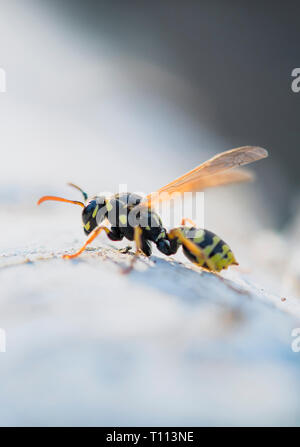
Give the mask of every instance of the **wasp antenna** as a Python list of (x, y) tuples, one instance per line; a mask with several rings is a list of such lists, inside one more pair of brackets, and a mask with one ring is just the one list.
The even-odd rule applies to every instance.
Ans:
[(38, 200), (37, 205), (39, 205), (44, 202), (47, 201), (57, 201), (70, 203), (78, 205), (84, 208), (84, 204), (82, 202), (69, 200), (64, 198), (53, 196), (43, 196)]
[(78, 186), (72, 183), (66, 183), (70, 186), (73, 187), (81, 192), (83, 196), (85, 201), (88, 199), (88, 194), (85, 192)]

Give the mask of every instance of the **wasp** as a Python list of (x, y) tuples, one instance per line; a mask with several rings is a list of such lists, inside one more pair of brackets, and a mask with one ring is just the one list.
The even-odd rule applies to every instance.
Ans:
[[(87, 193), (75, 184), (68, 184), (81, 192), (84, 202), (72, 200), (55, 196), (44, 196), (39, 199), (37, 204), (50, 200), (70, 203), (82, 207), (82, 213), (83, 229), (88, 238), (85, 244), (75, 253), (62, 255), (66, 259), (72, 259), (78, 257), (103, 230), (111, 241), (121, 241), (124, 237), (130, 241), (134, 241), (136, 246), (135, 255), (132, 259), (131, 264), (126, 270), (128, 273), (132, 268), (137, 256), (141, 253), (148, 257), (152, 255), (152, 244), (154, 244), (161, 253), (168, 256), (173, 255), (182, 247), (184, 255), (193, 263), (209, 271), (218, 272), (232, 265), (239, 265), (230, 247), (218, 236), (209, 230), (197, 228), (195, 224), (188, 218), (182, 219), (181, 225), (168, 231), (164, 226), (160, 217), (152, 206), (170, 199), (172, 193), (179, 193), (201, 191), (207, 188), (251, 180), (253, 177), (252, 173), (244, 169), (236, 169), (237, 167), (245, 165), (267, 157), (268, 153), (265, 149), (255, 146), (245, 146), (220, 153), (170, 183), (144, 198), (136, 194), (120, 193), (109, 197), (98, 195), (89, 198)], [(108, 222), (109, 226), (103, 224)]]

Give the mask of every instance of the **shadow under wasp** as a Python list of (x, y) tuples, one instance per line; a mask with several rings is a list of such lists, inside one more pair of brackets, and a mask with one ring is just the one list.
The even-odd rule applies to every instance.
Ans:
[[(84, 231), (88, 238), (86, 242), (77, 252), (62, 256), (66, 259), (73, 259), (80, 255), (86, 248), (103, 230), (111, 241), (119, 241), (125, 238), (135, 242), (136, 250), (130, 265), (124, 272), (128, 272), (132, 269), (137, 256), (141, 253), (150, 257), (152, 253), (151, 243), (155, 244), (159, 251), (168, 256), (175, 254), (181, 245), (186, 257), (195, 264), (210, 271), (218, 272), (231, 266), (238, 264), (230, 247), (218, 236), (209, 230), (197, 228), (195, 224), (188, 218), (182, 219), (181, 225), (168, 231), (163, 225), (161, 218), (152, 207), (163, 201), (170, 200), (171, 194), (199, 191), (212, 187), (233, 183), (248, 181), (253, 178), (251, 172), (236, 168), (267, 157), (268, 153), (265, 149), (255, 146), (245, 146), (225, 151), (217, 155), (161, 188), (155, 193), (143, 198), (137, 194), (121, 193), (108, 197), (97, 195), (90, 198), (81, 188), (71, 183), (69, 185), (79, 190), (83, 194), (84, 202), (76, 201), (54, 196), (44, 196), (39, 199), (38, 205), (47, 200), (66, 202), (78, 205), (83, 208), (82, 217)], [(101, 224), (105, 222), (109, 222), (110, 227)]]

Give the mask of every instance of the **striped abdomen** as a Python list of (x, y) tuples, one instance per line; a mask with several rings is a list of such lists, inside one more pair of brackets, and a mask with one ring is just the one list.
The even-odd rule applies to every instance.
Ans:
[(183, 250), (188, 259), (194, 263), (202, 267), (212, 271), (220, 271), (231, 265), (238, 264), (229, 246), (218, 236), (214, 233), (204, 229), (200, 229), (183, 227), (179, 229), (185, 237), (200, 248), (202, 256), (197, 256), (191, 252), (189, 248), (183, 244)]

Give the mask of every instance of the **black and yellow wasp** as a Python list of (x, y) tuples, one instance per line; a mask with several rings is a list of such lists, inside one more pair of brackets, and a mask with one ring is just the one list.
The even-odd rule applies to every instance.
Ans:
[[(111, 241), (119, 241), (125, 238), (136, 243), (136, 251), (130, 266), (126, 271), (131, 271), (135, 258), (140, 252), (149, 257), (152, 252), (151, 243), (155, 244), (159, 251), (168, 256), (175, 254), (181, 245), (184, 253), (191, 262), (208, 270), (217, 272), (227, 268), (231, 265), (238, 264), (231, 249), (220, 237), (208, 230), (197, 228), (190, 219), (183, 219), (180, 226), (167, 231), (164, 227), (160, 217), (153, 208), (153, 205), (170, 199), (172, 193), (178, 193), (202, 191), (206, 188), (250, 180), (253, 176), (249, 171), (234, 168), (248, 164), (268, 156), (268, 152), (262, 148), (254, 146), (245, 146), (223, 152), (219, 154), (163, 187), (153, 194), (148, 195), (145, 199), (136, 194), (124, 193), (116, 194), (110, 197), (99, 195), (89, 198), (86, 192), (74, 184), (69, 183), (83, 194), (84, 203), (54, 196), (45, 196), (39, 199), (38, 205), (47, 200), (61, 201), (79, 205), (83, 208), (82, 215), (83, 225), (85, 234), (89, 236), (85, 244), (76, 253), (62, 256), (66, 259), (78, 257), (97, 236), (104, 230)], [(105, 222), (109, 222), (110, 227), (101, 224)]]

